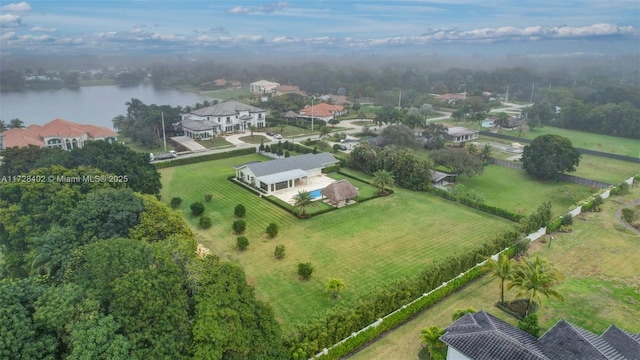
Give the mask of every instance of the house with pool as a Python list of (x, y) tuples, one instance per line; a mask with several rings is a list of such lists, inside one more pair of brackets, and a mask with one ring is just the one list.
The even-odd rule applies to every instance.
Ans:
[(335, 181), (321, 173), (324, 168), (338, 164), (338, 160), (329, 153), (307, 154), (260, 162), (251, 162), (234, 166), (235, 172), (235, 179), (256, 189), (266, 195), (280, 195), (286, 198), (298, 191), (307, 191), (312, 192), (317, 190), (319, 197), (321, 196), (319, 190), (324, 188), (331, 183)]

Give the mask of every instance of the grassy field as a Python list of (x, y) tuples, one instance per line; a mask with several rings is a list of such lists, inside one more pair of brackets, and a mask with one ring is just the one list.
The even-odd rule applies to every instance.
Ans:
[[(536, 252), (553, 262), (565, 275), (565, 281), (557, 288), (565, 297), (565, 301), (546, 300), (539, 312), (542, 327), (545, 331), (562, 318), (596, 334), (601, 334), (611, 323), (633, 333), (640, 333), (640, 324), (637, 320), (640, 313), (640, 264), (637, 260), (640, 256), (640, 236), (619, 231), (614, 229), (616, 211), (633, 200), (640, 198), (640, 187), (636, 187), (631, 194), (624, 197), (614, 197), (606, 200), (603, 213), (588, 213), (580, 215), (575, 221), (572, 233), (556, 233), (551, 247), (538, 241), (533, 243), (530, 252)], [(514, 325), (516, 321), (493, 306), (499, 296), (499, 282), (485, 276), (425, 311), (404, 325), (388, 333), (350, 358), (356, 360), (416, 359), (421, 346), (418, 337), (422, 328), (432, 325), (444, 327), (451, 323), (451, 315), (456, 309), (468, 308), (483, 309)], [(510, 300), (513, 291), (504, 296)]]
[[(417, 193), (399, 189), (391, 196), (353, 205), (307, 220), (301, 220), (227, 180), (226, 177), (234, 173), (232, 166), (250, 161), (265, 160), (259, 154), (169, 168), (160, 170), (163, 184), (162, 199), (168, 203), (172, 197), (180, 196), (184, 201), (180, 210), (194, 228), (199, 241), (223, 259), (241, 264), (246, 272), (249, 283), (255, 286), (257, 297), (273, 305), (276, 317), (286, 330), (309, 317), (317, 315), (341, 301), (348, 302), (382, 284), (391, 280), (415, 274), (432, 261), (470, 248), (483, 242), (510, 225), (508, 222), (425, 193)], [(243, 203), (247, 209), (247, 236), (251, 244), (246, 251), (240, 252), (235, 247), (235, 236), (231, 230), (234, 206)], [(187, 211), (193, 201), (204, 201), (204, 193), (213, 193), (213, 200), (205, 204), (206, 214), (212, 218), (214, 225), (208, 230), (197, 229), (197, 219)], [(332, 300), (323, 290), (328, 277), (343, 278), (347, 287), (339, 301)], [(311, 262), (316, 270), (311, 280), (306, 282), (299, 281), (295, 272), (298, 262)], [(280, 234), (273, 240), (266, 238), (265, 229), (272, 221), (280, 226)], [(285, 245), (287, 254), (284, 260), (276, 260), (273, 255), (275, 245)]]
[(519, 214), (530, 215), (543, 201), (551, 201), (554, 215), (559, 216), (564, 214), (568, 211), (570, 206), (587, 197), (592, 193), (593, 189), (583, 185), (563, 182), (547, 181), (537, 181), (528, 176), (525, 172), (496, 165), (489, 165), (484, 168), (484, 174), (478, 177), (471, 177), (461, 176), (458, 180), (458, 184), (463, 184), (468, 190), (472, 190), (483, 198), (487, 204), (499, 207)]
[(240, 88), (238, 89), (221, 90), (203, 91), (198, 92), (200, 95), (207, 96), (224, 100), (233, 100), (251, 98), (251, 93), (249, 88)]
[[(526, 132), (524, 137), (528, 139), (533, 139), (538, 136), (548, 134), (556, 134), (570, 139), (574, 147), (587, 149), (609, 153), (635, 157), (640, 156), (640, 141), (637, 139), (623, 138), (606, 135), (583, 132), (575, 130), (571, 130), (546, 126), (542, 128), (537, 128), (531, 131)], [(517, 131), (505, 132), (505, 134), (509, 135), (514, 132), (513, 136), (517, 136)]]
[(579, 165), (576, 172), (570, 174), (588, 179), (592, 179), (613, 184), (618, 184), (622, 181), (636, 174), (640, 173), (640, 164), (590, 155), (583, 154)]

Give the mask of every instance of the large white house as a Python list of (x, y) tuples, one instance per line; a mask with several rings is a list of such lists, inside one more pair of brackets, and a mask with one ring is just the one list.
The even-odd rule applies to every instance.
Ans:
[(79, 124), (62, 119), (55, 119), (43, 125), (30, 125), (25, 128), (18, 128), (10, 129), (4, 132), (2, 141), (0, 143), (0, 150), (4, 148), (33, 146), (53, 148), (61, 148), (65, 150), (71, 150), (75, 148), (81, 148), (86, 141), (99, 140), (114, 142), (117, 140), (118, 134), (114, 131), (105, 127), (97, 126), (93, 125)]
[(235, 101), (224, 101), (215, 105), (195, 110), (188, 114), (183, 115), (181, 123), (185, 136), (195, 139), (207, 139), (217, 134), (235, 131), (242, 131), (247, 130), (252, 126), (257, 128), (261, 128), (265, 126), (267, 111), (263, 109)]
[(261, 80), (251, 83), (250, 84), (250, 90), (252, 94), (261, 95), (265, 95), (274, 92), (276, 88), (280, 86), (280, 84), (278, 83), (272, 82), (265, 80)]
[(340, 162), (329, 153), (319, 153), (317, 154), (307, 154), (261, 162), (254, 162), (242, 164), (234, 166), (236, 173), (236, 180), (251, 185), (266, 194), (270, 194), (276, 191), (295, 187), (306, 184), (309, 177), (320, 175), (325, 167), (338, 164)]

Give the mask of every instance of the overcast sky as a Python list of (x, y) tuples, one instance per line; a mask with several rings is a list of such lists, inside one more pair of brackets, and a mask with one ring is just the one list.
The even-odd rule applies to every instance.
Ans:
[(259, 1), (92, 0), (74, 1), (56, 0), (17, 2), (0, 0), (0, 54), (159, 54), (208, 54), (242, 52), (256, 55), (262, 53), (325, 55), (338, 52), (355, 53), (415, 52), (451, 54), (476, 53), (486, 56), (521, 55), (549, 56), (619, 54), (636, 54), (640, 52), (640, 0), (603, 1), (599, 0), (462, 0), (403, 1), (355, 0), (324, 1), (296, 0), (275, 2)]

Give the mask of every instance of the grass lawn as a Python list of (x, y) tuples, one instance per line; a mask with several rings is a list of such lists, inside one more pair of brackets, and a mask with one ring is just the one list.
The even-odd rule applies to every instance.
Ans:
[(199, 94), (210, 97), (225, 100), (233, 100), (250, 98), (252, 96), (249, 88), (241, 88), (239, 89), (218, 90), (206, 91), (199, 91)]
[(267, 143), (273, 140), (265, 136), (254, 132), (253, 136), (249, 135), (241, 137), (238, 139), (246, 143), (255, 144), (259, 144), (263, 142)]
[[(631, 194), (624, 197), (614, 197), (605, 201), (602, 213), (585, 213), (575, 219), (572, 233), (555, 233), (551, 248), (537, 241), (533, 243), (530, 252), (536, 252), (553, 262), (565, 275), (565, 281), (556, 289), (564, 295), (565, 301), (546, 300), (539, 312), (542, 330), (547, 330), (562, 318), (598, 335), (612, 324), (634, 333), (640, 332), (640, 324), (637, 320), (640, 309), (640, 264), (637, 260), (640, 256), (640, 236), (614, 230), (615, 213), (622, 205), (640, 197), (640, 187), (636, 187)], [(514, 325), (516, 321), (493, 306), (499, 296), (499, 282), (484, 276), (463, 289), (423, 312), (404, 325), (388, 333), (350, 358), (356, 360), (416, 359), (420, 346), (419, 335), (422, 328), (432, 325), (444, 327), (451, 323), (451, 315), (456, 309), (468, 308), (483, 309)], [(509, 299), (514, 295), (512, 290), (504, 296)]]
[(207, 140), (197, 140), (198, 143), (208, 149), (216, 148), (227, 147), (233, 146), (233, 144), (229, 142), (223, 137), (213, 137)]
[(542, 202), (551, 201), (554, 216), (560, 216), (569, 211), (569, 207), (593, 193), (592, 189), (586, 186), (572, 183), (551, 181), (540, 181), (532, 178), (522, 171), (496, 165), (485, 166), (483, 176), (469, 178), (463, 175), (458, 178), (458, 183), (464, 185), (468, 190), (472, 190), (483, 198), (487, 204), (499, 207), (519, 214), (530, 215)]
[[(231, 166), (247, 162), (267, 159), (256, 154), (159, 170), (162, 176), (163, 188), (161, 193), (165, 203), (177, 195), (184, 200), (180, 209), (194, 229), (197, 240), (223, 259), (241, 264), (246, 271), (248, 282), (255, 287), (257, 296), (273, 306), (275, 315), (286, 331), (295, 324), (317, 315), (339, 302), (349, 302), (379, 285), (402, 277), (413, 276), (429, 263), (460, 251), (465, 251), (489, 239), (497, 233), (510, 226), (508, 222), (428, 194), (397, 189), (394, 195), (346, 207), (306, 220), (301, 220), (225, 179), (234, 172)], [(241, 203), (247, 208), (247, 236), (250, 242), (248, 249), (240, 253), (235, 246), (235, 236), (231, 230), (234, 206)], [(213, 200), (205, 205), (205, 214), (211, 217), (214, 224), (209, 230), (197, 229), (197, 218), (190, 215), (189, 205), (195, 201), (204, 201), (204, 193), (213, 193)], [(328, 277), (343, 278), (347, 287), (337, 302), (323, 291)], [(311, 262), (316, 269), (311, 280), (304, 282), (297, 279), (296, 267), (299, 262)], [(268, 239), (264, 231), (270, 222), (278, 223), (280, 231), (276, 239)], [(286, 245), (286, 258), (277, 261), (273, 255), (275, 245)]]
[(639, 173), (640, 173), (640, 164), (624, 161), (606, 158), (592, 155), (582, 154), (581, 160), (576, 172), (569, 174), (581, 177), (605, 182), (613, 184), (618, 184), (624, 180)]
[[(605, 135), (545, 126), (546, 127), (539, 128), (526, 132), (524, 138), (533, 139), (540, 135), (551, 134), (559, 135), (570, 139), (574, 147), (587, 149), (609, 153), (635, 157), (640, 156), (640, 141), (637, 139), (624, 138)], [(517, 136), (517, 131), (505, 132), (505, 134), (510, 135)]]

